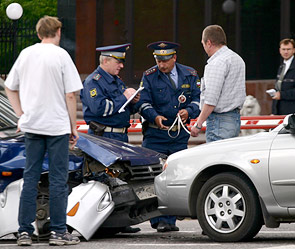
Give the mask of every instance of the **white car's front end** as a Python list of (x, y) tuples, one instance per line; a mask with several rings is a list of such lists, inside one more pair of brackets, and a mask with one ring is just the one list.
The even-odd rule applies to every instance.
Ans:
[[(214, 174), (214, 172), (210, 173), (210, 171), (216, 171), (218, 167), (219, 169), (231, 168), (246, 172), (253, 182), (260, 185), (258, 188), (267, 191), (271, 191), (269, 183), (259, 182), (258, 176), (269, 174), (267, 169), (269, 152), (271, 142), (276, 133), (271, 136), (267, 133), (261, 133), (259, 134), (250, 136), (224, 140), (202, 145), (175, 153), (168, 158), (166, 164), (166, 168), (163, 173), (156, 177), (155, 182), (155, 188), (159, 203), (159, 208), (163, 213), (190, 216), (194, 215), (194, 210), (191, 210), (191, 203), (194, 194), (195, 188), (199, 188), (206, 180), (206, 174)], [(250, 161), (258, 159), (260, 163), (254, 163)]]
[(217, 241), (239, 241), (253, 238), (264, 224), (268, 227), (278, 227), (281, 222), (295, 222), (295, 199), (294, 195), (295, 177), (295, 170), (294, 166), (295, 154), (295, 114), (285, 117), (283, 124), (268, 132), (263, 132), (255, 135), (218, 141), (202, 145), (173, 154), (167, 159), (164, 172), (155, 178), (155, 188), (158, 198), (159, 210), (164, 214), (197, 218), (204, 232), (211, 238)]

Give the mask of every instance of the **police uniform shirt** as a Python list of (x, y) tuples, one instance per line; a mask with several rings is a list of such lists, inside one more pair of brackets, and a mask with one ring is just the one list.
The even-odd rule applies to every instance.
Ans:
[(178, 74), (176, 69), (176, 65), (174, 65), (174, 66), (170, 73), (170, 76), (174, 82), (176, 86), (177, 89), (178, 85)]
[(122, 80), (118, 76), (113, 76), (106, 72), (99, 66), (92, 74), (88, 76), (86, 80), (83, 82), (84, 88), (81, 92), (80, 96), (83, 106), (83, 111), (84, 119), (88, 125), (90, 121), (95, 121), (101, 124), (112, 127), (121, 128), (130, 126), (130, 115), (133, 110), (133, 106), (134, 105), (130, 104), (126, 107), (124, 112), (118, 113), (118, 111), (127, 100), (123, 93), (126, 89), (126, 87)]
[[(174, 89), (169, 81), (168, 77), (155, 66), (145, 72), (142, 79), (142, 84), (144, 89), (141, 93), (140, 100), (138, 104), (140, 113), (145, 119), (154, 124), (155, 117), (159, 115), (165, 116), (168, 120), (163, 122), (164, 125), (170, 126), (174, 121), (179, 110), (186, 109), (189, 115), (189, 119), (195, 118), (200, 114), (199, 105), (200, 92), (199, 87), (199, 78), (196, 71), (192, 68), (178, 63), (175, 63), (178, 76), (178, 85), (177, 89)], [(182, 103), (178, 100), (181, 95), (185, 97)]]

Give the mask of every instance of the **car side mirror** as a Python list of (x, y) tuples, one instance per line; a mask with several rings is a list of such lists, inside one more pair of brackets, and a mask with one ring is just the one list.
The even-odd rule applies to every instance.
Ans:
[(291, 134), (295, 134), (295, 114), (289, 114), (291, 115), (287, 115), (284, 119), (283, 124), (285, 128), (291, 132)]

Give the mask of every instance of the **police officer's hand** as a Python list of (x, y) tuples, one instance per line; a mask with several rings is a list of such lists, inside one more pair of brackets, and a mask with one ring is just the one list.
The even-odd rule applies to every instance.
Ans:
[(125, 93), (123, 93), (126, 98), (128, 99), (137, 91), (133, 88), (128, 88), (123, 92)]
[(131, 103), (133, 104), (137, 103), (140, 99), (140, 93), (137, 93), (133, 99), (132, 99)]
[(180, 111), (179, 109), (178, 115), (179, 113), (182, 123), (184, 123), (185, 124), (188, 118), (188, 111), (185, 109), (181, 109)]
[(169, 129), (169, 127), (168, 127), (164, 125), (163, 125), (162, 121), (166, 120), (168, 119), (163, 116), (159, 115), (160, 116), (156, 116), (155, 121), (156, 125), (161, 129)]

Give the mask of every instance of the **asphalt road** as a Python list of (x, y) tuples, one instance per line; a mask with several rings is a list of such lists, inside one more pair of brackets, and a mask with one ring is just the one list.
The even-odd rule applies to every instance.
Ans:
[[(263, 227), (258, 235), (251, 242), (237, 243), (218, 243), (211, 240), (206, 236), (201, 235), (201, 230), (196, 220), (187, 219), (182, 221), (177, 221), (177, 225), (181, 228), (179, 232), (162, 233), (158, 233), (149, 226), (149, 221), (136, 226), (141, 228), (141, 232), (134, 234), (118, 234), (115, 236), (107, 238), (93, 239), (86, 241), (81, 238), (81, 243), (69, 248), (90, 249), (97, 249), (101, 248), (106, 249), (139, 249), (154, 249), (158, 248), (165, 249), (172, 249), (177, 248), (190, 249), (194, 248), (201, 249), (278, 249), (295, 249), (295, 224), (282, 224), (280, 228), (274, 229), (270, 229)], [(16, 239), (12, 236), (7, 236), (0, 239), (0, 249), (6, 249), (21, 248), (16, 245)], [(44, 242), (34, 243), (31, 248), (51, 248), (45, 240)]]

